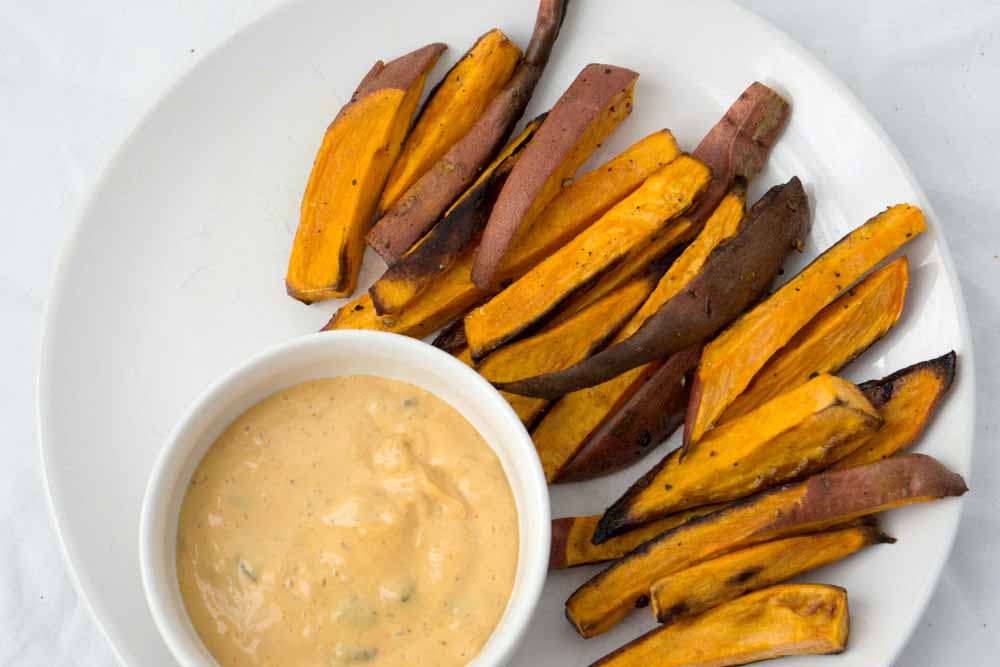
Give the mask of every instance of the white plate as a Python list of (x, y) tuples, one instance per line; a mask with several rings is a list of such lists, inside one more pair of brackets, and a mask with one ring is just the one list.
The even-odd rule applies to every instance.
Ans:
[[(125, 664), (157, 667), (171, 664), (142, 599), (136, 551), (139, 504), (155, 454), (183, 409), (217, 376), (264, 347), (323, 326), (337, 303), (306, 307), (285, 297), (283, 278), (301, 194), (322, 132), (372, 62), (438, 39), (453, 46), (439, 73), (485, 29), (497, 25), (525, 45), (533, 21), (535, 1), (421, 2), (419, 11), (403, 0), (342, 3), (306, 0), (272, 13), (220, 47), (164, 96), (107, 170), (62, 256), (48, 314), (39, 382), (40, 429), (49, 493), (65, 549), (80, 589)], [(973, 414), (973, 366), (964, 303), (935, 215), (894, 147), (849, 91), (802, 49), (772, 27), (728, 2), (637, 2), (630, 4), (574, 0), (555, 52), (527, 116), (549, 107), (584, 64), (595, 61), (628, 66), (642, 73), (636, 92), (636, 111), (595, 157), (605, 159), (652, 130), (669, 126), (689, 150), (747, 84), (756, 78), (784, 90), (793, 104), (792, 119), (756, 189), (798, 174), (815, 198), (811, 256), (888, 204), (909, 200), (925, 207), (931, 229), (908, 248), (913, 273), (908, 305), (900, 326), (850, 367), (851, 379), (877, 378), (900, 367), (956, 348), (961, 368), (949, 398), (919, 447), (965, 475), (969, 471)], [(884, 522), (900, 543), (873, 548), (809, 578), (845, 585), (851, 593), (852, 631), (849, 651), (837, 658), (786, 660), (788, 667), (819, 665), (868, 667), (889, 664), (907, 638), (929, 598), (952, 542), (962, 503), (952, 500), (897, 510)], [(644, 612), (600, 638), (580, 641), (563, 618), (562, 602), (594, 569), (552, 574), (531, 632), (514, 664), (584, 664), (652, 625)], [(641, 471), (637, 468), (608, 479), (555, 489), (553, 515), (599, 511)], [(361, 284), (366, 285), (379, 273), (379, 262), (368, 259)]]

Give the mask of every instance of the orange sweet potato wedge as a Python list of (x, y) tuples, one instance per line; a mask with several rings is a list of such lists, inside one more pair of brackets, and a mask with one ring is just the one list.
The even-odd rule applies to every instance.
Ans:
[[(550, 398), (605, 382), (629, 370), (702, 342), (730, 323), (751, 304), (761, 298), (780, 269), (788, 252), (801, 245), (809, 229), (809, 207), (807, 197), (800, 181), (795, 177), (785, 184), (771, 188), (751, 209), (740, 224), (737, 232), (713, 250), (694, 277), (686, 281), (686, 285), (657, 308), (633, 334), (599, 353), (567, 369), (499, 386), (504, 391), (545, 398)], [(482, 308), (466, 318), (467, 333), (475, 355), (476, 350), (469, 319)]]
[[(560, 192), (549, 206), (542, 220), (519, 236), (504, 262), (502, 272), (504, 281), (518, 278), (599, 218), (616, 203), (639, 187), (648, 176), (677, 157), (679, 150), (673, 136), (665, 129), (645, 137), (608, 162), (580, 177)], [(378, 330), (419, 337), (429, 335), (490, 296), (471, 282), (471, 269), (475, 256), (475, 250), (470, 248), (457, 257), (452, 267), (439, 276), (410, 304), (398, 313), (380, 317), (375, 311), (370, 295), (366, 293), (342, 307), (323, 329), (363, 329)]]
[[(670, 397), (656, 392), (657, 385), (673, 386), (672, 377), (678, 369), (676, 364), (669, 370), (658, 376), (657, 384), (645, 389), (646, 384), (660, 368), (662, 361), (656, 360), (617, 376), (601, 384), (568, 394), (558, 401), (532, 433), (548, 481), (571, 480), (568, 468), (598, 430), (611, 421), (619, 421), (618, 415), (634, 394), (640, 391), (646, 396), (637, 399), (637, 406), (649, 406), (649, 413), (653, 413), (658, 405), (663, 405), (668, 412), (670, 407), (660, 402)], [(654, 291), (640, 309), (617, 335), (613, 344), (630, 337), (660, 305), (678, 292), (698, 273), (711, 253), (720, 243), (733, 235), (744, 217), (745, 188), (737, 187), (723, 199), (698, 236), (670, 266)], [(655, 414), (648, 426), (635, 422), (627, 428), (643, 433), (644, 427), (654, 432), (659, 424), (665, 426)], [(600, 470), (600, 461), (587, 456), (577, 472)], [(609, 455), (609, 469), (616, 466)], [(669, 414), (663, 416), (670, 422)]]
[(750, 545), (794, 535), (818, 531), (847, 521), (904, 505), (964, 494), (967, 490), (964, 480), (931, 457), (917, 454), (908, 454), (840, 471), (818, 473), (804, 481), (761, 493), (710, 514), (692, 520), (666, 532), (640, 546), (583, 584), (571, 595), (566, 604), (567, 618), (583, 637), (595, 636), (614, 626), (647, 595), (654, 582), (698, 563)]
[(386, 271), (369, 289), (376, 312), (381, 315), (396, 312), (411, 302), (438, 276), (448, 269), (462, 252), (479, 236), (500, 190), (529, 141), (540, 125), (542, 116), (528, 123), (524, 129), (498, 156), (475, 182), (449, 209), (441, 220), (409, 251)]
[(830, 469), (836, 470), (874, 462), (894, 455), (911, 447), (923, 432), (944, 396), (953, 384), (957, 362), (956, 353), (952, 351), (940, 357), (912, 365), (882, 379), (862, 383), (860, 388), (879, 411), (885, 423), (881, 430), (851, 454), (836, 462)]
[(724, 423), (746, 414), (780, 394), (805, 382), (815, 374), (837, 372), (883, 336), (896, 324), (903, 310), (908, 283), (908, 263), (906, 257), (900, 257), (870, 275), (836, 299), (816, 316), (767, 362), (744, 392), (737, 397), (717, 422)]
[[(645, 299), (656, 284), (659, 274), (652, 272), (629, 283), (564, 321), (533, 336), (504, 347), (491, 354), (478, 365), (478, 372), (490, 381), (517, 378), (567, 366), (600, 349), (628, 320)], [(548, 405), (548, 400), (511, 395), (509, 401), (526, 425), (530, 426)]]
[(286, 280), (288, 295), (306, 303), (350, 295), (354, 292), (364, 250), (363, 238), (373, 215), (390, 170), (397, 157), (421, 94), (426, 77), (446, 47), (442, 44), (431, 44), (387, 63), (377, 62), (361, 82), (348, 103), (343, 107), (327, 130), (312, 169), (301, 206), (300, 221), (291, 252)]
[(476, 42), (458, 61), (431, 92), (404, 144), (402, 151), (391, 171), (381, 198), (379, 210), (389, 210), (409, 187), (446, 153), (448, 149), (469, 131), (491, 101), (499, 92), (511, 77), (522, 56), (521, 49), (499, 29), (494, 28), (479, 38)]
[(632, 251), (669, 226), (679, 242), (690, 238), (691, 223), (683, 215), (708, 185), (711, 175), (707, 167), (690, 156), (680, 156), (647, 179), (641, 187), (571, 241), (486, 303), (472, 310), (465, 318), (466, 333), (474, 359), (478, 359), (544, 323), (571, 296), (588, 285), (627, 256)]
[(746, 387), (765, 363), (826, 306), (867, 271), (926, 228), (924, 217), (919, 208), (907, 203), (891, 207), (868, 221), (825, 252), (785, 285), (723, 332), (705, 347), (693, 385), (684, 436), (685, 445), (699, 440)]
[(747, 664), (784, 656), (842, 653), (846, 648), (850, 624), (846, 589), (820, 584), (786, 584), (764, 589), (730, 601), (694, 618), (652, 630), (594, 663), (591, 667), (722, 667)]
[(811, 474), (850, 454), (881, 427), (882, 418), (856, 385), (831, 375), (820, 375), (709, 434), (682, 458), (682, 449), (675, 450), (639, 480), (606, 511), (595, 532), (598, 541), (684, 509), (742, 498), (767, 488)]
[(700, 346), (694, 346), (669, 357), (628, 400), (623, 406), (608, 419), (583, 445), (555, 479), (554, 483), (576, 482), (608, 475), (632, 465), (643, 458), (671, 435), (683, 422), (690, 384), (690, 377), (697, 365), (700, 354)]
[(389, 264), (393, 263), (424, 235), (449, 207), (472, 183), (481, 171), (500, 150), (523, 113), (544, 70), (565, 16), (567, 0), (540, 0), (535, 26), (524, 57), (501, 90), (490, 101), (471, 127), (399, 197), (391, 208), (385, 211), (368, 236), (368, 242)]
[(783, 582), (842, 559), (870, 545), (896, 542), (880, 530), (875, 522), (866, 519), (849, 525), (799, 536), (795, 536), (751, 546), (704, 562), (668, 576), (654, 583), (650, 591), (651, 610), (659, 623), (668, 624), (696, 616), (710, 609), (751, 592)]
[(599, 545), (593, 544), (591, 540), (600, 515), (565, 517), (552, 520), (549, 570), (569, 568), (615, 560), (624, 556), (643, 543), (670, 529), (674, 528), (693, 519), (715, 511), (722, 506), (704, 506), (650, 523), (638, 529), (611, 539)]
[(486, 226), (472, 273), (472, 279), (483, 290), (492, 290), (497, 284), (496, 278), (503, 257), (521, 226), (531, 226), (559, 191), (565, 179), (571, 177), (612, 131), (631, 113), (634, 87), (639, 74), (631, 70), (603, 64), (590, 64), (585, 67), (553, 107), (532, 143), (527, 147), (523, 160), (516, 166), (493, 208)]

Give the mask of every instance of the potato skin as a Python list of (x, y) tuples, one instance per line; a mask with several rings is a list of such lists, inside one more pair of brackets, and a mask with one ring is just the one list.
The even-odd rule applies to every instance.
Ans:
[(520, 226), (532, 224), (560, 189), (564, 180), (571, 177), (602, 141), (631, 113), (633, 89), (639, 74), (629, 69), (601, 64), (589, 64), (580, 73), (556, 103), (510, 176), (492, 211), (480, 244), (477, 259), (472, 272), (472, 279), (482, 289), (493, 289), (496, 285), (496, 275), (503, 257)]
[(697, 366), (701, 347), (696, 345), (674, 354), (650, 377), (617, 413), (594, 434), (553, 482), (558, 483), (581, 481), (608, 475), (632, 465), (651, 452), (683, 423), (690, 385), (690, 375)]
[(780, 269), (788, 252), (802, 245), (810, 227), (808, 198), (799, 179), (795, 177), (785, 184), (771, 188), (750, 210), (736, 235), (718, 247), (707, 260), (702, 270), (683, 291), (668, 301), (631, 336), (582, 362), (565, 370), (498, 386), (505, 391), (550, 399), (606, 381), (631, 369), (703, 341), (737, 318), (745, 309), (763, 296)]

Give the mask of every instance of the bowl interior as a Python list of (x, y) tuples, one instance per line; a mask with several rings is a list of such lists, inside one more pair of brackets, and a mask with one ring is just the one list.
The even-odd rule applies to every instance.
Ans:
[(222, 378), (199, 398), (168, 439), (151, 476), (143, 508), (140, 533), (140, 557), (147, 600), (157, 624), (168, 645), (183, 665), (201, 665), (212, 659), (195, 632), (185, 610), (176, 577), (175, 544), (180, 509), (190, 477), (212, 443), (227, 426), (251, 406), (280, 389), (309, 380), (346, 375), (373, 375), (402, 380), (430, 391), (452, 405), (470, 421), (496, 453), (506, 473), (518, 511), (519, 539), (518, 564), (514, 587), (503, 617), (472, 665), (502, 664), (513, 652), (538, 601), (547, 570), (550, 518), (547, 487), (530, 438), (510, 406), (482, 377), (449, 355), (417, 340), (380, 332), (346, 331), (310, 335), (285, 343), (259, 355)]

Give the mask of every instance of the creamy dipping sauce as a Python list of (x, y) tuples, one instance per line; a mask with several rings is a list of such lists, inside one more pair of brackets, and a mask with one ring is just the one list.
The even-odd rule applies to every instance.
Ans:
[(215, 441), (195, 471), (182, 506), (177, 539), (177, 573), (186, 609), (201, 639), (221, 665), (355, 667), (464, 665), (476, 656), (500, 620), (512, 589), (517, 567), (518, 525), (514, 498), (498, 458), (472, 425), (445, 401), (409, 383), (371, 376), (348, 376), (307, 382), (278, 392), (246, 411)]

